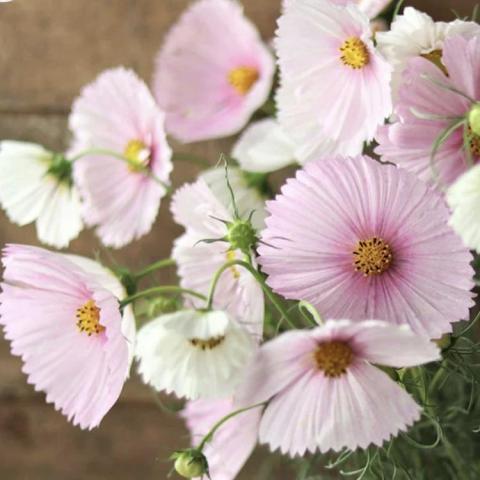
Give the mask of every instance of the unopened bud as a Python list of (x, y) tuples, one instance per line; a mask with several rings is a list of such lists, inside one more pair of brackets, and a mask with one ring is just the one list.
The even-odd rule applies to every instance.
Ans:
[(233, 250), (238, 249), (245, 253), (249, 253), (252, 247), (256, 244), (257, 240), (256, 232), (254, 228), (249, 220), (242, 220), (238, 219), (228, 225), (227, 239), (231, 246)]
[(187, 449), (179, 452), (175, 452), (172, 457), (175, 461), (174, 467), (176, 472), (181, 476), (188, 479), (206, 476), (208, 476), (208, 463), (206, 457), (200, 450), (194, 449)]

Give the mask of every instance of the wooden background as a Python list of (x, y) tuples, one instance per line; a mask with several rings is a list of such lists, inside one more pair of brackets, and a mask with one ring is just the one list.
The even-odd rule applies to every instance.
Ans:
[[(148, 83), (152, 72), (152, 60), (167, 29), (190, 2), (186, 0), (16, 0), (7, 4), (0, 3), (0, 139), (14, 139), (38, 142), (59, 151), (68, 145), (66, 119), (70, 104), (82, 86), (104, 69), (122, 64), (135, 69)], [(135, 376), (128, 382), (119, 401), (98, 429), (92, 432), (85, 432), (73, 427), (26, 384), (19, 360), (10, 356), (8, 346), (0, 337), (0, 479), (5, 480), (151, 480), (165, 479), (170, 466), (165, 460), (175, 448), (187, 446), (187, 439), (181, 423), (172, 415), (164, 412), (155, 404), (151, 393)], [(113, 254), (117, 261), (136, 269), (153, 260), (169, 256), (172, 241), (181, 231), (171, 222), (166, 201), (152, 232), (145, 238)], [(243, 0), (247, 15), (257, 23), (265, 39), (272, 37), (281, 0)], [(466, 16), (472, 11), (476, 0), (417, 0), (408, 2), (426, 10), (439, 19), (452, 19), (451, 8)], [(0, 245), (8, 242), (37, 243), (33, 227), (19, 228), (8, 223), (4, 215), (0, 213)], [(213, 164), (222, 150), (227, 152), (230, 140), (178, 148), (183, 151), (193, 151), (207, 157)], [(83, 232), (70, 250), (89, 256), (99, 250), (99, 244), (90, 232)], [(174, 181), (176, 185), (195, 177), (196, 169), (181, 163), (175, 167)], [(258, 479), (258, 462), (255, 458), (240, 479)], [(293, 478), (292, 474), (282, 470), (267, 477), (280, 480)]]

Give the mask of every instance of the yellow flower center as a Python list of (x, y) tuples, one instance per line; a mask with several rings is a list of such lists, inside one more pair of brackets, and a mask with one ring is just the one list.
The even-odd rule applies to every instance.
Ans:
[(259, 73), (257, 69), (252, 67), (245, 66), (241, 66), (233, 69), (229, 72), (228, 76), (228, 80), (230, 84), (235, 90), (238, 93), (242, 95), (246, 95), (257, 81), (259, 77)]
[(205, 340), (200, 339), (196, 338), (190, 339), (190, 343), (195, 347), (199, 348), (204, 351), (207, 350), (211, 350), (218, 346), (225, 340), (225, 336), (217, 336), (219, 337), (215, 337)]
[(151, 153), (149, 148), (145, 144), (143, 141), (136, 139), (129, 141), (126, 146), (124, 150), (124, 155), (128, 162), (130, 171), (138, 171), (142, 170), (147, 167), (150, 160)]
[[(227, 262), (229, 262), (237, 259), (235, 251), (231, 250), (227, 250), (226, 256)], [(240, 274), (237, 267), (234, 265), (230, 267), (230, 271), (231, 271), (233, 276), (236, 280), (240, 278)]]
[(467, 133), (466, 131), (468, 145), (470, 150), (470, 152), (473, 157), (480, 158), (480, 136), (475, 134), (470, 126), (467, 126)]
[(77, 321), (76, 324), (80, 332), (85, 332), (90, 336), (93, 334), (99, 334), (105, 331), (105, 327), (99, 323), (100, 319), (100, 310), (95, 304), (94, 300), (90, 299), (81, 307), (77, 309), (76, 314)]
[(428, 60), (442, 70), (443, 73), (448, 76), (448, 72), (445, 66), (442, 61), (443, 52), (441, 49), (437, 49), (427, 53), (423, 54), (420, 56)]
[(348, 344), (340, 341), (330, 341), (332, 342), (321, 343), (318, 347), (314, 354), (315, 361), (318, 368), (323, 371), (324, 375), (327, 377), (336, 378), (346, 373), (347, 369), (352, 362), (354, 357), (353, 351)]
[(340, 48), (341, 55), (341, 59), (343, 64), (353, 69), (360, 69), (364, 67), (369, 64), (370, 60), (370, 54), (366, 45), (360, 38), (356, 37), (351, 37), (344, 41), (344, 42)]
[(390, 268), (393, 258), (391, 247), (382, 239), (377, 237), (372, 237), (371, 239), (359, 241), (356, 246), (353, 252), (354, 260), (354, 266), (357, 271), (362, 272), (365, 276), (378, 275), (383, 273)]

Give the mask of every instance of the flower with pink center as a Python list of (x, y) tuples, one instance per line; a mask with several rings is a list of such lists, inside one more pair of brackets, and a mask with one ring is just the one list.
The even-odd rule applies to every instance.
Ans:
[(378, 127), (392, 111), (390, 86), (391, 66), (376, 50), (372, 41), (372, 32), (368, 17), (354, 5), (340, 6), (328, 0), (297, 0), (288, 5), (278, 22), (276, 45), (280, 68), (280, 87), (277, 95), (278, 115), (281, 125), (289, 134), (298, 147), (298, 160), (302, 163), (320, 153), (335, 153), (353, 155), (361, 153), (364, 142), (372, 140)]
[(272, 85), (274, 70), (273, 56), (263, 43), (256, 28), (244, 15), (240, 4), (234, 0), (198, 0), (188, 9), (169, 33), (157, 59), (154, 80), (154, 92), (160, 106), (166, 113), (166, 126), (168, 133), (184, 143), (228, 136), (237, 133), (246, 125), (251, 116), (267, 99)]
[(156, 217), (172, 170), (171, 151), (166, 141), (164, 129), (164, 114), (157, 106), (146, 85), (132, 71), (121, 68), (104, 71), (92, 84), (85, 87), (74, 103), (69, 121), (74, 137), (74, 146), (71, 155), (80, 157), (75, 161), (74, 176), (83, 198), (85, 221), (92, 226), (97, 226), (97, 233), (105, 245), (119, 248), (149, 232)]
[[(245, 254), (238, 249), (232, 249), (229, 243), (224, 240), (228, 232), (228, 226), (223, 222), (232, 222), (234, 218), (232, 211), (222, 204), (207, 185), (204, 179), (199, 179), (196, 183), (185, 185), (176, 191), (173, 197), (171, 207), (175, 221), (186, 228), (186, 232), (175, 241), (172, 256), (177, 263), (181, 286), (208, 295), (213, 276), (228, 260), (245, 260)], [(214, 294), (214, 305), (219, 309), (224, 309), (240, 322), (257, 340), (261, 340), (263, 333), (264, 299), (261, 287), (253, 276), (241, 266), (233, 266), (222, 274)], [(204, 302), (190, 299), (186, 300), (198, 308), (204, 307)], [(245, 210), (238, 213), (248, 216), (250, 211)], [(211, 243), (202, 241), (215, 239), (221, 240)]]
[(266, 220), (267, 228), (263, 231), (259, 262), (267, 276), (267, 283), (278, 293), (287, 298), (306, 300), (314, 305), (323, 317), (358, 320), (377, 318), (397, 324), (407, 324), (417, 333), (436, 338), (452, 330), (452, 322), (468, 318), (469, 309), (472, 305), (473, 270), (470, 264), (472, 257), (460, 239), (448, 225), (449, 213), (442, 197), (405, 170), (379, 163), (368, 157), (353, 158), (338, 157), (311, 162), (284, 185), (281, 194), (266, 205), (271, 215)]
[(36, 390), (45, 392), (47, 402), (51, 403), (75, 424), (84, 429), (92, 429), (98, 425), (117, 400), (128, 375), (133, 348), (134, 326), (133, 313), (127, 308), (122, 317), (117, 296), (123, 289), (100, 265), (91, 266), (94, 262), (79, 257), (62, 255), (35, 247), (16, 245), (9, 245), (3, 251), (4, 279), (0, 296), (0, 323), (4, 328), (6, 339), (10, 341), (12, 353), (22, 358), (29, 383), (34, 385)]
[[(216, 480), (234, 480), (252, 453), (257, 443), (259, 425), (261, 413), (261, 408), (255, 408), (237, 415), (226, 422), (215, 434), (211, 442), (207, 444), (203, 452), (208, 460), (210, 476)], [(188, 402), (181, 414), (190, 433), (192, 446), (197, 446), (217, 422), (231, 413), (237, 410), (232, 399), (228, 398), (217, 400), (200, 400)]]
[[(467, 122), (461, 120), (468, 114), (474, 103), (480, 101), (480, 36), (468, 39), (458, 35), (445, 39), (441, 60), (443, 67), (439, 68), (435, 63), (425, 58), (415, 58), (410, 61), (403, 77), (404, 82), (399, 91), (396, 109), (397, 121), (378, 130), (377, 139), (379, 145), (375, 151), (385, 159), (416, 174), (419, 178), (442, 189), (449, 185), (466, 170), (470, 162), (476, 162), (480, 156), (480, 137), (472, 132)], [(447, 130), (454, 124), (456, 125), (434, 155), (434, 145)], [(464, 137), (468, 139), (465, 148)]]
[(285, 333), (261, 347), (239, 391), (239, 402), (247, 404), (270, 401), (262, 416), (259, 432), (259, 442), (268, 444), (272, 450), (280, 449), (282, 453), (303, 456), (307, 451), (313, 453), (318, 450), (323, 453), (332, 450), (366, 448), (372, 444), (381, 447), (384, 442), (404, 431), (420, 418), (421, 408), (405, 390), (375, 365), (399, 368), (414, 366), (441, 359), (438, 348), (424, 337), (415, 335), (407, 326), (400, 327), (374, 320), (355, 322), (348, 320), (330, 320), (324, 325), (311, 330), (295, 331)]

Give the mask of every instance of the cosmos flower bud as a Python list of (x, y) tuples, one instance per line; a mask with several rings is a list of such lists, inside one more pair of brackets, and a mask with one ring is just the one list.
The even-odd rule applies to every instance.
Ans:
[(257, 237), (256, 232), (250, 221), (251, 220), (245, 220), (237, 219), (228, 225), (227, 239), (233, 250), (238, 249), (245, 253), (249, 253), (251, 248), (254, 246), (257, 241)]
[(480, 103), (475, 103), (470, 110), (468, 114), (468, 119), (469, 125), (472, 131), (475, 135), (480, 135)]
[(176, 452), (172, 455), (172, 459), (175, 460), (174, 468), (179, 475), (185, 478), (192, 478), (203, 477), (204, 475), (209, 476), (208, 462), (204, 454), (200, 450), (194, 449), (188, 449)]

